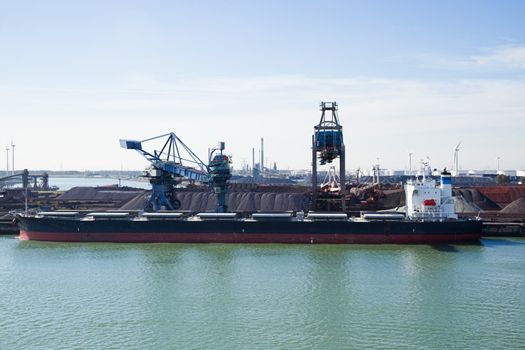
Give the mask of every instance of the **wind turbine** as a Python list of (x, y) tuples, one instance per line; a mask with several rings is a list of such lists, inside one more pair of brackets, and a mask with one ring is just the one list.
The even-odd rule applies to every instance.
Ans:
[(409, 157), (409, 171), (408, 175), (411, 176), (412, 176), (412, 158), (413, 152), (410, 152), (408, 153)]
[(460, 141), (455, 148), (454, 153), (454, 158), (455, 172), (455, 176), (459, 176), (459, 156), (458, 158), (459, 152), (459, 146), (461, 145), (462, 141)]

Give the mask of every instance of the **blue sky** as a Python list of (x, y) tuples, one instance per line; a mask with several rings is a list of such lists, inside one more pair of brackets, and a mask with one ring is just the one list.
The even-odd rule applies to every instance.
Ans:
[(208, 147), (224, 139), (237, 167), (251, 158), (251, 149), (263, 135), (267, 141), (267, 161), (284, 168), (309, 168), (309, 139), (319, 115), (318, 104), (321, 100), (336, 100), (339, 104), (348, 152), (347, 168), (368, 168), (379, 158), (383, 167), (403, 169), (408, 165), (408, 152), (414, 152), (416, 159), (429, 156), (434, 167), (452, 166), (453, 148), (462, 139), (461, 168), (495, 168), (498, 156), (504, 169), (523, 169), (525, 118), (525, 1), (325, 1), (144, 1), (0, 1), (0, 140), (7, 145), (12, 137), (17, 145), (17, 167), (48, 169), (141, 169), (147, 164), (136, 154), (118, 148), (118, 138), (145, 138), (173, 130), (203, 158)]

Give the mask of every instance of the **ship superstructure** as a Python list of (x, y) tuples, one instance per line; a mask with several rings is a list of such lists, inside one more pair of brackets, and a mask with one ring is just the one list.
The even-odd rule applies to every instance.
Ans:
[(423, 174), (421, 178), (409, 179), (405, 185), (406, 207), (406, 214), (408, 219), (430, 221), (456, 220), (458, 217), (454, 209), (454, 199), (452, 195), (452, 189), (451, 174), (445, 169), (441, 174), (439, 187), (434, 179), (427, 177)]

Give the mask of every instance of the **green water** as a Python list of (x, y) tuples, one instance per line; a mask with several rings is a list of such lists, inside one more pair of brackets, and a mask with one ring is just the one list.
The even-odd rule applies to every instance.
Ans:
[(525, 348), (525, 240), (515, 239), (484, 240), (480, 246), (386, 246), (357, 245), (335, 246), (286, 245), (74, 244), (21, 242), (14, 236), (0, 236), (0, 349), (331, 349), (412, 348), (445, 349), (451, 348), (492, 349)]

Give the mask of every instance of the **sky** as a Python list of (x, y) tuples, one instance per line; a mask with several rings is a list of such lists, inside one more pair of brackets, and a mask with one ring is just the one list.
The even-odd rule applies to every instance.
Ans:
[(265, 162), (283, 169), (310, 169), (312, 127), (320, 121), (319, 102), (337, 101), (347, 152), (346, 169), (369, 168), (379, 160), (382, 168), (407, 169), (410, 152), (413, 164), (428, 157), (433, 168), (452, 167), (455, 146), (461, 141), (459, 157), (460, 169), (496, 169), (498, 156), (502, 169), (525, 169), (525, 1), (448, 1), (286, 1), (162, 1), (158, 0), (22, 1), (0, 0), (0, 151), (0, 169), (6, 168), (5, 146), (15, 143), (16, 168), (60, 170), (142, 169), (149, 165), (139, 154), (119, 147), (119, 139), (144, 139), (174, 131), (202, 160), (217, 141), (224, 141), (236, 168), (251, 162), (252, 146), (258, 153), (260, 138), (265, 138)]

